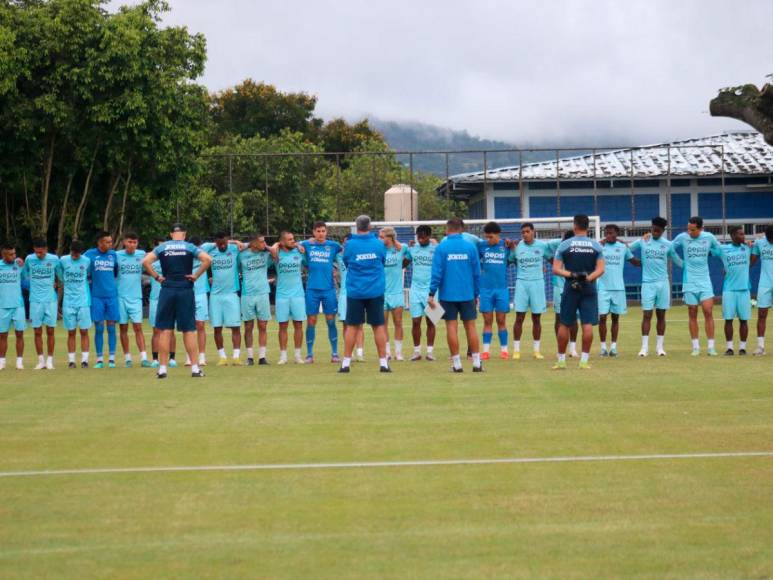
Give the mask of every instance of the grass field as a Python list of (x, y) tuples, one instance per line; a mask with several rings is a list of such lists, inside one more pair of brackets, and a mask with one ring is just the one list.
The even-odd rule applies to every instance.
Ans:
[[(638, 576), (767, 578), (773, 576), (773, 456), (546, 463), (338, 468), (301, 470), (110, 473), (0, 477), (0, 577), (40, 577), (440, 577), (469, 578), (499, 576), (599, 577)], [(366, 343), (367, 364), (356, 364), (351, 375), (338, 375), (334, 365), (208, 368), (204, 381), (192, 381), (182, 367), (160, 383), (149, 369), (67, 370), (60, 355), (56, 372), (6, 371), (0, 374), (0, 472), (64, 469), (426, 460), (773, 451), (773, 357), (690, 358), (684, 308), (674, 308), (666, 343), (668, 358), (637, 359), (639, 310), (624, 317), (620, 359), (595, 359), (593, 372), (550, 371), (555, 345), (551, 332), (542, 337), (546, 361), (490, 361), (484, 375), (448, 373), (444, 334), (438, 335), (438, 362), (395, 363), (393, 375), (378, 375), (371, 340)], [(318, 359), (325, 360), (327, 339), (321, 325)], [(276, 360), (275, 331), (272, 327), (269, 358)], [(33, 363), (31, 334), (26, 361)]]

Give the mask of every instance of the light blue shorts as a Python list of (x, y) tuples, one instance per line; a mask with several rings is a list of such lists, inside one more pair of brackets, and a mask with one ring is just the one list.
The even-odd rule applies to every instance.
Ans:
[(411, 318), (420, 318), (425, 316), (425, 311), (429, 294), (429, 290), (416, 290), (411, 287), (409, 294)]
[(255, 321), (253, 320), (267, 321), (271, 319), (270, 302), (270, 298), (269, 294), (247, 295), (241, 295), (241, 316), (243, 321)]
[(209, 320), (209, 299), (207, 293), (198, 293), (194, 295), (195, 305), (195, 311), (194, 316), (196, 321), (201, 322), (205, 322)]
[(291, 319), (294, 321), (305, 321), (307, 318), (305, 297), (296, 297), (292, 298), (277, 298), (275, 304), (275, 315), (278, 323), (283, 323), (287, 322)]
[(347, 295), (345, 291), (339, 291), (338, 300), (338, 305), (337, 312), (340, 320), (345, 322), (347, 310)]
[(241, 326), (241, 319), (240, 312), (241, 308), (239, 298), (236, 293), (228, 293), (226, 294), (211, 294), (209, 307), (210, 311), (210, 319), (212, 327), (216, 328), (223, 327), (233, 328)]
[(0, 309), (0, 333), (8, 333), (12, 324), (13, 324), (15, 331), (22, 332), (26, 329), (26, 315), (24, 306), (19, 306), (15, 308), (4, 308)]
[(620, 315), (626, 314), (627, 310), (627, 302), (625, 290), (600, 290), (598, 292), (598, 301), (599, 305), (598, 314), (601, 315), (613, 314)]
[(530, 309), (533, 314), (541, 314), (545, 312), (547, 308), (544, 280), (517, 280), (515, 289), (514, 310), (517, 312), (526, 312)]
[(398, 293), (385, 294), (384, 299), (384, 310), (387, 311), (394, 310), (398, 308), (404, 308), (405, 304), (403, 291)]
[(767, 287), (760, 285), (758, 289), (757, 296), (757, 308), (770, 308), (773, 304), (773, 287)]
[(714, 298), (714, 294), (713, 289), (709, 288), (697, 287), (698, 288), (684, 289), (683, 294), (684, 303), (690, 306), (695, 306), (700, 304), (706, 300)]
[(63, 324), (66, 330), (71, 331), (75, 330), (76, 328), (87, 329), (91, 327), (92, 323), (90, 307), (86, 306), (80, 307), (74, 307), (63, 305), (62, 311), (63, 319)]
[(722, 311), (724, 320), (732, 320), (736, 318), (742, 321), (748, 321), (751, 317), (751, 295), (749, 290), (744, 291), (725, 291), (722, 295)]
[(129, 321), (136, 324), (142, 323), (143, 317), (142, 298), (125, 298), (119, 296), (118, 300), (119, 304), (119, 324), (124, 325), (129, 323)]
[(57, 322), (58, 305), (57, 301), (52, 301), (48, 302), (30, 302), (30, 316), (32, 328), (39, 328), (44, 325), (50, 327), (55, 327)]
[(498, 313), (506, 313), (510, 311), (509, 296), (509, 288), (481, 288), (480, 293), (480, 306), (479, 308), (481, 313), (489, 313), (494, 311)]
[(643, 282), (641, 289), (641, 304), (642, 310), (652, 310), (653, 308), (659, 310), (666, 310), (670, 308), (670, 282), (666, 280), (655, 282)]

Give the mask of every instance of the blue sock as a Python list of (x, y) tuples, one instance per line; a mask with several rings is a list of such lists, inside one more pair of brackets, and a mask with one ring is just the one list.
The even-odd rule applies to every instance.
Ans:
[(337, 357), (338, 333), (337, 327), (335, 319), (330, 319), (332, 320), (327, 320), (328, 336), (331, 346), (332, 355)]
[(95, 347), (97, 359), (103, 357), (104, 335), (104, 322), (95, 322)]
[(109, 355), (110, 359), (114, 359), (115, 357), (117, 339), (116, 330), (116, 325), (115, 324), (111, 325), (107, 325), (108, 337)]
[(490, 344), (492, 341), (492, 332), (483, 332), (483, 343), (486, 344)]
[(316, 326), (307, 323), (306, 330), (307, 355), (308, 356), (313, 356), (313, 351), (316, 333)]
[(504, 349), (508, 347), (508, 331), (506, 330), (499, 330), (498, 332), (498, 336), (501, 348)]

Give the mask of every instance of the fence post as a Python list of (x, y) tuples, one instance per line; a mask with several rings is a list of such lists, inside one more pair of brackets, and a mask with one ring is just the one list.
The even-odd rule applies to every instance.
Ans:
[(721, 188), (722, 210), (722, 229), (723, 237), (727, 238), (727, 222), (726, 199), (725, 176), (725, 152), (724, 145), (720, 145), (721, 163)]
[(265, 235), (269, 237), (269, 222), (270, 224), (269, 215), (270, 208), (269, 197), (269, 191), (268, 168), (268, 156), (264, 156), (265, 164), (265, 185), (266, 207), (266, 228)]

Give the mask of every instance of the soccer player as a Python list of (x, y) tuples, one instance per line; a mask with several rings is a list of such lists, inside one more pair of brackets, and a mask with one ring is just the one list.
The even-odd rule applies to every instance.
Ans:
[[(206, 353), (206, 330), (205, 325), (209, 318), (209, 297), (210, 287), (208, 273), (199, 277), (194, 284), (195, 314), (196, 327), (199, 356), (199, 367), (207, 366)], [(201, 238), (197, 236), (192, 236), (189, 241), (195, 246), (200, 248), (202, 244)], [(199, 267), (201, 262), (198, 258), (194, 258), (193, 269), (195, 272)], [(186, 366), (191, 366), (192, 361), (186, 360)]]
[[(619, 227), (614, 224), (607, 224), (604, 229), (605, 238), (602, 246), (605, 265), (604, 273), (599, 279), (598, 286), (599, 312), (599, 334), (601, 345), (601, 356), (618, 357), (617, 342), (619, 331), (619, 317), (627, 312), (627, 302), (624, 277), (624, 266), (626, 261), (638, 266), (641, 262), (634, 257), (627, 245), (617, 240), (619, 233)], [(608, 351), (607, 347), (607, 315), (611, 315), (611, 344)]]
[(633, 252), (639, 251), (640, 255), (639, 262), (642, 268), (641, 305), (642, 309), (642, 321), (641, 325), (642, 345), (638, 357), (648, 357), (649, 347), (649, 336), (654, 308), (656, 315), (656, 351), (658, 356), (667, 356), (664, 347), (664, 337), (666, 329), (666, 312), (670, 308), (671, 290), (668, 268), (669, 257), (677, 266), (682, 267), (683, 263), (679, 256), (671, 252), (671, 243), (664, 236), (667, 225), (667, 220), (661, 217), (654, 217), (651, 223), (651, 233), (633, 242), (629, 249)]
[(68, 354), (68, 368), (72, 369), (76, 368), (76, 330), (80, 332), (81, 355), (81, 368), (89, 368), (89, 351), (90, 347), (89, 330), (92, 326), (91, 311), (91, 301), (88, 277), (90, 269), (90, 260), (83, 254), (84, 248), (82, 242), (74, 239), (70, 245), (70, 253), (60, 259), (57, 272), (58, 277), (63, 287), (63, 295), (62, 312), (63, 324), (68, 334), (67, 342)]
[(316, 335), (316, 321), (321, 307), (326, 320), (329, 341), (331, 346), (331, 363), (341, 362), (338, 355), (338, 332), (335, 320), (337, 311), (338, 302), (336, 296), (333, 270), (337, 255), (341, 253), (342, 247), (339, 243), (327, 239), (327, 226), (323, 221), (318, 221), (313, 224), (313, 240), (304, 240), (301, 244), (305, 253), (308, 272), (307, 286), (305, 295), (307, 320), (306, 331), (307, 356), (306, 363), (314, 363), (313, 351)]
[(6, 368), (6, 354), (8, 347), (8, 336), (11, 325), (13, 325), (16, 339), (16, 352), (17, 356), (16, 365), (17, 370), (23, 370), (24, 334), (26, 327), (26, 315), (22, 295), (22, 278), (23, 264), (17, 258), (15, 247), (9, 243), (4, 243), (0, 249), (1, 256), (0, 267), (0, 371)]
[(96, 247), (86, 251), (84, 255), (90, 260), (91, 298), (91, 317), (95, 327), (95, 339), (96, 361), (95, 368), (100, 369), (104, 366), (103, 354), (105, 325), (107, 325), (109, 354), (108, 361), (108, 368), (115, 368), (115, 356), (117, 341), (115, 324), (119, 319), (118, 292), (116, 280), (118, 273), (118, 261), (116, 252), (112, 249), (113, 245), (112, 235), (103, 231), (98, 234), (96, 240)]
[(142, 327), (143, 314), (142, 293), (142, 261), (146, 253), (138, 248), (139, 239), (136, 233), (129, 232), (123, 238), (124, 249), (117, 252), (118, 266), (118, 290), (119, 312), (120, 338), (125, 357), (125, 365), (128, 369), (133, 364), (131, 352), (128, 328), (129, 322), (131, 322), (135, 337), (135, 341), (140, 353), (142, 367), (150, 367), (152, 363), (148, 362), (145, 340)]
[(740, 339), (738, 354), (742, 356), (747, 354), (746, 348), (749, 330), (747, 321), (751, 318), (750, 267), (751, 250), (745, 241), (745, 234), (742, 226), (736, 225), (729, 228), (731, 243), (721, 245), (723, 263), (725, 272), (722, 299), (722, 309), (726, 342), (725, 356), (734, 356), (733, 327), (733, 320), (737, 317), (739, 321), (739, 335)]
[(395, 360), (400, 361), (404, 360), (402, 352), (403, 340), (403, 327), (402, 323), (404, 304), (404, 286), (403, 271), (408, 250), (407, 246), (404, 246), (397, 241), (395, 229), (391, 227), (383, 227), (379, 233), (379, 237), (386, 246), (386, 255), (384, 267), (385, 273), (385, 290), (384, 303), (386, 323), (386, 350), (387, 358), (391, 360), (391, 354), (388, 327), (389, 314), (391, 313), (394, 326), (395, 352)]
[[(31, 325), (34, 330), (34, 341), (38, 362), (34, 370), (54, 369), (55, 334), (58, 311), (58, 296), (55, 289), (57, 268), (60, 260), (56, 255), (48, 253), (46, 238), (38, 238), (32, 241), (34, 253), (29, 255), (24, 261), (23, 276), (30, 282), (30, 311)], [(44, 358), (43, 337), (43, 326), (46, 326), (47, 348), (47, 358)]]
[[(558, 338), (560, 323), (560, 307), (561, 299), (566, 279), (553, 273), (551, 264), (552, 285), (553, 295), (553, 306), (555, 315), (554, 324), (554, 335)], [(574, 236), (573, 230), (567, 230), (561, 238), (551, 239), (546, 242), (548, 250), (550, 253), (550, 262), (552, 263), (555, 253), (562, 241), (569, 239)], [(572, 358), (579, 358), (576, 348), (576, 344), (578, 332), (578, 324), (576, 323), (569, 328), (570, 335), (568, 344), (569, 356)]]
[(705, 322), (705, 330), (708, 342), (707, 355), (712, 356), (718, 356), (715, 347), (715, 332), (713, 315), (714, 293), (709, 271), (709, 255), (721, 256), (720, 244), (714, 235), (703, 230), (703, 218), (694, 215), (688, 221), (688, 231), (681, 233), (673, 240), (670, 252), (675, 255), (677, 248), (682, 250), (684, 263), (683, 276), (683, 284), (684, 300), (688, 307), (689, 328), (692, 342), (692, 356), (700, 356), (700, 351), (698, 319), (698, 306), (702, 309)]
[(752, 250), (751, 262), (752, 266), (758, 259), (762, 262), (757, 294), (758, 317), (757, 326), (757, 347), (753, 354), (757, 356), (765, 355), (765, 338), (767, 317), (769, 309), (773, 304), (773, 225), (768, 225), (765, 230), (765, 236), (755, 241)]
[(462, 236), (463, 222), (456, 217), (447, 221), (446, 230), (447, 236), (435, 251), (432, 263), (432, 274), (428, 302), (431, 309), (436, 307), (435, 294), (437, 293), (440, 304), (444, 310), (443, 318), (446, 322), (448, 344), (452, 359), (452, 372), (457, 373), (463, 372), (459, 350), (458, 327), (458, 316), (462, 319), (473, 363), (473, 372), (484, 372), (480, 358), (479, 343), (475, 322), (477, 316), (476, 303), (480, 294), (480, 262), (477, 246), (464, 240)]
[(481, 360), (489, 360), (493, 331), (494, 316), (496, 316), (500, 349), (500, 358), (508, 360), (508, 331), (506, 325), (506, 316), (510, 309), (509, 290), (507, 284), (507, 269), (510, 256), (510, 250), (504, 241), (500, 239), (501, 229), (498, 223), (491, 221), (484, 226), (485, 240), (477, 244), (479, 254), (481, 271), (480, 308), (484, 320), (483, 331), (483, 351), (481, 355)]
[(605, 263), (601, 245), (588, 237), (589, 219), (587, 215), (579, 214), (574, 216), (573, 223), (574, 236), (563, 241), (556, 251), (553, 262), (553, 273), (566, 279), (561, 300), (557, 363), (553, 366), (553, 370), (566, 370), (566, 350), (570, 335), (569, 329), (577, 323), (578, 311), (582, 327), (582, 350), (579, 369), (590, 370), (589, 355), (593, 339), (593, 325), (598, 324), (598, 312), (599, 302), (595, 281), (604, 274)]
[(386, 333), (384, 311), (385, 276), (384, 267), (387, 249), (383, 243), (370, 232), (370, 216), (360, 215), (356, 220), (356, 232), (348, 241), (343, 252), (343, 261), (347, 268), (346, 286), (347, 290), (347, 327), (345, 337), (345, 351), (339, 372), (344, 373), (350, 372), (351, 359), (358, 331), (366, 322), (371, 325), (378, 354), (381, 373), (391, 373), (386, 356)]
[(533, 224), (526, 222), (521, 227), (522, 238), (511, 254), (510, 260), (516, 262), (517, 266), (515, 296), (515, 304), (516, 318), (513, 329), (514, 347), (512, 358), (516, 360), (520, 360), (520, 343), (523, 330), (523, 325), (527, 311), (531, 310), (533, 345), (533, 358), (540, 360), (544, 358), (540, 351), (541, 331), (541, 315), (547, 310), (545, 290), (544, 265), (545, 259), (550, 257), (548, 246), (545, 242), (535, 239), (535, 229)]
[[(181, 223), (174, 223), (170, 234), (171, 240), (163, 242), (146, 255), (143, 261), (143, 266), (148, 274), (161, 284), (155, 325), (161, 332), (159, 343), (160, 359), (157, 375), (157, 379), (165, 379), (167, 375), (167, 364), (169, 360), (171, 338), (176, 325), (178, 331), (182, 332), (185, 349), (191, 361), (198, 361), (198, 346), (195, 321), (195, 299), (193, 289), (195, 281), (209, 269), (212, 263), (210, 256), (199, 248), (185, 241), (186, 229)], [(194, 378), (200, 378), (205, 375), (196, 362), (192, 362), (190, 375)], [(163, 275), (157, 272), (152, 268), (155, 261), (159, 261)], [(193, 261), (197, 256), (201, 262), (199, 268), (193, 272)]]
[(218, 232), (215, 236), (215, 242), (202, 244), (201, 249), (210, 255), (212, 262), (211, 268), (212, 280), (210, 295), (210, 317), (214, 332), (214, 338), (218, 354), (218, 366), (228, 366), (228, 361), (224, 346), (223, 327), (231, 328), (231, 339), (233, 351), (231, 364), (235, 366), (241, 366), (241, 322), (240, 301), (237, 293), (240, 287), (238, 272), (239, 245), (229, 242), (228, 235), (224, 232)]
[(274, 264), (270, 253), (267, 248), (264, 236), (255, 234), (252, 238), (247, 248), (241, 251), (238, 258), (239, 266), (242, 277), (241, 316), (244, 323), (245, 343), (247, 351), (247, 366), (254, 366), (254, 354), (253, 343), (255, 322), (257, 319), (258, 327), (259, 356), (258, 365), (267, 365), (266, 351), (267, 345), (267, 323), (271, 319), (270, 302), (270, 291), (268, 273), (269, 268)]
[[(409, 291), (410, 309), (412, 320), (412, 335), (414, 346), (414, 352), (410, 360), (415, 361), (421, 360), (421, 323), (425, 315), (425, 310), (428, 300), (432, 271), (432, 260), (438, 245), (431, 240), (431, 228), (426, 225), (419, 225), (416, 230), (416, 239), (417, 243), (410, 246), (406, 258), (407, 262), (411, 264), (412, 270), (411, 283)], [(425, 358), (429, 361), (434, 361), (434, 345), (436, 329), (432, 321), (427, 316), (426, 321), (427, 328), (426, 333), (427, 346)]]
[[(336, 257), (336, 264), (339, 274), (338, 316), (342, 322), (343, 332), (345, 336), (347, 326), (346, 321), (346, 317), (347, 311), (346, 307), (347, 299), (346, 285), (347, 269), (343, 261), (343, 251)], [(358, 327), (356, 336), (355, 345), (356, 357), (353, 359), (359, 362), (364, 362), (364, 331), (363, 327)], [(350, 233), (344, 240), (343, 248), (351, 235)]]
[(278, 364), (283, 365), (287, 364), (288, 360), (287, 352), (289, 319), (293, 320), (294, 331), (295, 364), (304, 364), (301, 352), (303, 335), (303, 322), (307, 319), (305, 295), (302, 277), (303, 268), (306, 263), (306, 255), (299, 251), (293, 233), (286, 231), (282, 231), (278, 242), (271, 247), (271, 252), (277, 275), (275, 306), (276, 319), (279, 325), (279, 340), (280, 356)]

